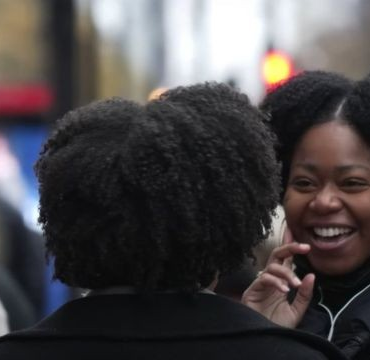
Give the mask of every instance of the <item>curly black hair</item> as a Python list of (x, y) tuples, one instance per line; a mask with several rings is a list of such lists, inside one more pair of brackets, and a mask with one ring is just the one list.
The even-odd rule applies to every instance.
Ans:
[(317, 71), (305, 71), (295, 76), (282, 84), (277, 86), (268, 93), (260, 105), (260, 109), (265, 112), (268, 118), (268, 122), (278, 139), (276, 147), (277, 158), (282, 164), (282, 189), (281, 200), (282, 200), (288, 181), (291, 161), (296, 147), (304, 133), (313, 126), (325, 122), (340, 118), (344, 121), (341, 109), (342, 109), (346, 99), (353, 89), (354, 83), (342, 75), (333, 72)]
[(341, 109), (340, 114), (344, 121), (354, 128), (357, 133), (364, 141), (370, 147), (370, 73), (365, 79), (358, 81), (354, 83), (352, 91), (348, 95), (345, 100)]
[(216, 273), (241, 268), (246, 255), (252, 256), (252, 247), (267, 236), (271, 225), (271, 217), (278, 200), (279, 167), (274, 156), (273, 137), (264, 123), (260, 112), (251, 106), (247, 97), (225, 85), (213, 83), (180, 88), (169, 91), (160, 98), (143, 105), (117, 98), (95, 102), (67, 113), (57, 124), (57, 128), (45, 144), (35, 167), (39, 181), (40, 203), (40, 219), (46, 239), (47, 253), (56, 259), (54, 277), (69, 285), (93, 289), (119, 285), (130, 285), (143, 291), (177, 288), (183, 290), (194, 291), (210, 284)]

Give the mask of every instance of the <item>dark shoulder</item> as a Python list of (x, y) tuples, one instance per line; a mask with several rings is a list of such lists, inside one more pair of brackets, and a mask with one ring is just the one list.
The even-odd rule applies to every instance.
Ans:
[(315, 336), (315, 335), (300, 333), (295, 334), (294, 331), (287, 333), (285, 331), (280, 334), (259, 334), (250, 340), (257, 346), (260, 345), (259, 347), (266, 350), (266, 357), (268, 354), (275, 360), (285, 360), (289, 359), (310, 360), (322, 359), (331, 360), (343, 360), (348, 359), (336, 347), (324, 339)]
[(50, 339), (46, 341), (39, 338), (28, 339), (24, 338), (18, 339), (14, 337), (4, 341), (0, 342), (0, 358), (11, 360), (20, 359), (26, 356), (30, 359), (46, 360), (51, 358), (55, 360), (84, 358), (87, 354), (90, 360), (96, 360), (101, 359), (100, 355), (105, 354), (104, 359), (115, 359), (123, 356), (127, 359), (143, 360), (151, 357), (155, 354), (161, 353), (161, 360), (167, 360), (175, 358), (179, 360), (203, 360), (207, 358), (217, 360), (221, 359), (234, 360), (246, 359), (261, 360), (269, 359), (278, 360), (346, 360), (339, 351), (330, 344), (314, 343), (310, 340), (290, 337), (284, 332), (271, 334), (262, 332), (252, 334), (219, 338), (215, 337), (199, 339), (183, 339), (168, 341), (143, 341), (139, 344), (135, 341), (122, 342), (111, 339), (62, 339)]

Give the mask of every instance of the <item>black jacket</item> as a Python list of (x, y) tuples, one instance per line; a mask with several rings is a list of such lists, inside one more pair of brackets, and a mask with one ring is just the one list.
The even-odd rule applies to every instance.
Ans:
[(320, 293), (320, 289), (318, 289), (303, 319), (298, 328), (304, 330), (317, 334), (329, 340), (344, 352), (348, 358), (356, 360), (370, 359), (370, 284), (355, 292), (340, 308), (335, 311), (325, 301), (325, 297)]
[(70, 302), (32, 328), (7, 335), (0, 339), (0, 359), (16, 360), (25, 358), (31, 360), (116, 359), (154, 360), (225, 359), (232, 360), (236, 359), (313, 360), (325, 359), (340, 360), (345, 358), (330, 343), (317, 336), (276, 326), (254, 311), (240, 304), (221, 296), (207, 294), (187, 295), (181, 294), (121, 295), (90, 296)]
[[(316, 277), (314, 293), (311, 303), (302, 320), (297, 328), (319, 335), (335, 344), (349, 359), (356, 360), (370, 359), (370, 258), (362, 266), (350, 273), (332, 277), (316, 273)], [(301, 278), (313, 270), (305, 256), (295, 256), (295, 262), (297, 266), (296, 272)]]

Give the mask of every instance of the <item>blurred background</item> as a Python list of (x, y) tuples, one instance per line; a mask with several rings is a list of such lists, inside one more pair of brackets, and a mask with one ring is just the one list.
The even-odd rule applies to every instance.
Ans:
[[(209, 80), (215, 80), (228, 83), (248, 93), (254, 103), (259, 103), (269, 85), (305, 69), (323, 69), (341, 72), (356, 80), (370, 72), (370, 0), (110, 0), (0, 0), (0, 204), (4, 202), (0, 214), (0, 265), (7, 269), (26, 294), (39, 317), (48, 313), (71, 296), (71, 292), (56, 282), (51, 283), (51, 265), (42, 267), (36, 262), (43, 261), (41, 232), (37, 224), (37, 188), (32, 168), (44, 139), (55, 120), (68, 110), (96, 99), (116, 95), (144, 102), (155, 90)], [(15, 249), (12, 231), (19, 232), (20, 227), (24, 232)], [(9, 210), (12, 214), (13, 230), (9, 224)]]

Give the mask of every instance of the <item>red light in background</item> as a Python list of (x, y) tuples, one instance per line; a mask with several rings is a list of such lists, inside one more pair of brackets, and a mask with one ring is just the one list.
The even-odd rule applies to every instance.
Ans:
[(16, 85), (7, 85), (7, 86), (0, 84), (0, 115), (30, 115), (43, 113), (49, 111), (54, 102), (54, 95), (51, 89), (47, 86), (38, 84), (34, 85), (28, 85), (24, 84)]
[(291, 58), (287, 55), (279, 51), (271, 50), (273, 51), (268, 51), (263, 60), (262, 69), (262, 73), (264, 81), (267, 87), (269, 87), (287, 79), (294, 74), (294, 67)]

